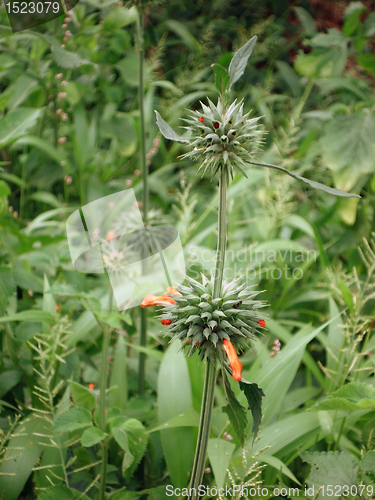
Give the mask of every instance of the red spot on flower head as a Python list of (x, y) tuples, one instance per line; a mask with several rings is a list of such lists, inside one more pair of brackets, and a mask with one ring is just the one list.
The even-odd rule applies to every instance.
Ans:
[(232, 123), (231, 119), (228, 123), (231, 125)]
[(93, 383), (89, 383), (91, 384), (88, 384), (88, 388), (91, 390), (94, 390), (95, 386)]
[(199, 344), (199, 342), (197, 342), (196, 341), (195, 346), (198, 346)]
[(201, 123), (202, 122), (203, 123), (204, 122), (204, 118), (202, 115), (199, 119)]
[(161, 322), (163, 325), (169, 325), (173, 322), (169, 319), (162, 319)]
[(226, 353), (232, 369), (232, 375), (235, 381), (241, 381), (242, 377), (241, 373), (242, 367), (242, 365), (239, 360), (235, 349), (232, 343), (226, 339), (225, 338), (223, 342), (224, 348)]
[(234, 132), (233, 130), (232, 135), (235, 136), (236, 134), (235, 130)]
[(218, 122), (215, 122), (213, 125), (215, 129), (218, 129), (220, 125), (219, 124)]
[(57, 310), (58, 312), (60, 308), (57, 304), (55, 307), (56, 312)]
[(266, 320), (260, 319), (257, 323), (263, 328), (264, 328), (266, 324), (265, 321)]

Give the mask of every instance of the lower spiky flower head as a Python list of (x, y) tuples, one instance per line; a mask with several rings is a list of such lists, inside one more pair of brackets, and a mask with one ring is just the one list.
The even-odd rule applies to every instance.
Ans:
[(182, 156), (202, 161), (199, 170), (203, 173), (210, 172), (213, 176), (222, 168), (226, 168), (232, 178), (235, 171), (247, 176), (243, 169), (249, 161), (253, 160), (253, 155), (259, 148), (262, 132), (258, 123), (260, 117), (249, 118), (250, 112), (243, 114), (244, 102), (235, 100), (227, 109), (220, 98), (216, 107), (209, 98), (209, 107), (201, 102), (202, 111), (192, 111), (189, 119), (183, 119), (190, 125), (184, 128), (190, 131), (189, 145), (190, 151)]
[(181, 339), (184, 345), (189, 347), (187, 355), (191, 355), (198, 351), (201, 361), (205, 358), (218, 359), (225, 363), (224, 351), (228, 356), (235, 379), (241, 379), (240, 371), (242, 367), (237, 358), (235, 349), (241, 351), (249, 347), (250, 343), (256, 339), (256, 335), (261, 333), (261, 329), (266, 325), (258, 310), (266, 305), (255, 297), (260, 293), (238, 280), (223, 286), (220, 298), (213, 299), (214, 278), (207, 280), (204, 276), (202, 284), (187, 276), (188, 286), (177, 286), (180, 296), (171, 292), (175, 304), (164, 303), (161, 317), (169, 326), (169, 330), (174, 339)]

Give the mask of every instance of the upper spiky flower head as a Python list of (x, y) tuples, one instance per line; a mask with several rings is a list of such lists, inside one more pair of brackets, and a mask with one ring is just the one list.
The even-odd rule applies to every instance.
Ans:
[(258, 310), (266, 305), (255, 297), (260, 293), (240, 282), (241, 278), (223, 286), (221, 297), (213, 299), (214, 278), (207, 280), (204, 276), (202, 284), (187, 276), (188, 286), (177, 286), (180, 295), (171, 294), (176, 304), (163, 304), (162, 320), (168, 320), (173, 339), (181, 339), (185, 344), (190, 346), (187, 353), (189, 356), (198, 350), (201, 360), (208, 357), (212, 359), (220, 358), (223, 362), (223, 352), (226, 352), (230, 361), (229, 355), (232, 351), (228, 343), (238, 350), (242, 350), (249, 347), (249, 343), (256, 338), (256, 334), (260, 333), (265, 324)]
[(220, 97), (216, 106), (208, 98), (209, 106), (201, 103), (202, 111), (192, 111), (189, 119), (183, 119), (190, 125), (184, 128), (190, 131), (189, 145), (190, 151), (182, 156), (202, 161), (199, 170), (203, 174), (209, 171), (214, 176), (221, 168), (226, 168), (232, 178), (235, 171), (247, 176), (243, 169), (249, 161), (253, 160), (253, 153), (259, 149), (262, 132), (258, 123), (259, 117), (249, 118), (250, 112), (243, 114), (244, 103), (242, 98), (241, 102), (234, 101), (227, 109)]

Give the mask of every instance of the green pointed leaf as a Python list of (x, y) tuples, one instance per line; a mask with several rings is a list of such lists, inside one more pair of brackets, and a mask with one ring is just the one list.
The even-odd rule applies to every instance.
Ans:
[(362, 458), (360, 462), (360, 467), (362, 470), (369, 471), (375, 471), (375, 450), (371, 450), (366, 453)]
[(72, 397), (75, 405), (77, 408), (81, 408), (90, 411), (94, 408), (95, 404), (95, 396), (91, 390), (86, 387), (82, 386), (82, 385), (72, 381), (69, 382)]
[(66, 486), (61, 485), (57, 485), (49, 488), (39, 494), (41, 495), (38, 496), (38, 500), (57, 500), (55, 499), (64, 500), (75, 500), (76, 497), (74, 495), (71, 490), (71, 489)]
[(211, 65), (211, 67), (215, 74), (215, 86), (221, 95), (222, 94), (228, 89), (230, 80), (228, 71), (222, 66), (216, 63), (215, 63)]
[(229, 442), (222, 439), (210, 439), (208, 443), (208, 455), (212, 470), (214, 474), (215, 479), (217, 488), (222, 488), (224, 485), (227, 473), (227, 471), (231, 458), (235, 448), (234, 444)]
[(82, 446), (89, 447), (93, 446), (104, 440), (108, 435), (109, 434), (105, 433), (98, 428), (96, 427), (90, 427), (84, 431), (82, 435), (81, 440)]
[[(128, 440), (129, 452), (125, 451), (123, 466), (123, 472), (125, 479), (129, 480), (138, 464), (141, 460), (147, 448), (148, 437), (145, 428), (141, 422), (135, 419), (128, 419), (121, 427), (125, 432)], [(124, 463), (125, 461), (126, 467), (124, 467)]]
[(324, 490), (322, 489), (317, 498), (323, 500), (327, 500), (333, 498), (328, 486), (336, 485), (343, 486), (348, 486), (349, 488), (357, 483), (357, 479), (358, 461), (351, 455), (347, 452), (317, 452), (313, 453), (309, 452), (302, 452), (302, 459), (311, 464), (311, 470), (306, 482), (310, 487), (314, 487), (315, 493), (313, 496), (316, 498), (316, 494), (320, 487), (324, 486)]
[(22, 311), (22, 312), (0, 318), (0, 323), (12, 321), (22, 321), (39, 322), (43, 322), (52, 325), (55, 321), (53, 317), (48, 311), (34, 310)]
[(375, 388), (364, 383), (356, 382), (352, 382), (339, 389), (323, 400), (316, 403), (309, 411), (332, 410), (344, 410), (348, 411), (355, 410), (371, 409), (375, 410)]
[(224, 386), (225, 394), (228, 404), (222, 408), (223, 412), (227, 414), (239, 440), (242, 447), (244, 446), (246, 437), (246, 434), (245, 434), (248, 421), (246, 415), (246, 409), (240, 404), (231, 388), (230, 383), (223, 369), (222, 371)]
[(247, 162), (253, 165), (260, 166), (277, 170), (285, 173), (290, 176), (307, 184), (315, 189), (319, 189), (328, 193), (332, 194), (336, 196), (362, 198), (358, 195), (353, 193), (348, 193), (336, 188), (332, 188), (318, 182), (310, 180), (289, 171), (285, 168), (271, 164), (260, 163), (249, 161)]
[(88, 410), (76, 408), (71, 408), (63, 413), (56, 421), (54, 425), (54, 430), (61, 432), (68, 432), (87, 427), (92, 425), (92, 419), (91, 414)]
[(240, 388), (244, 393), (246, 397), (248, 404), (248, 408), (251, 412), (253, 417), (253, 425), (252, 429), (253, 433), (253, 444), (257, 436), (261, 422), (262, 416), (262, 399), (265, 395), (262, 389), (255, 383), (245, 383), (241, 381), (239, 384)]
[(354, 308), (354, 302), (352, 294), (349, 288), (344, 281), (340, 278), (340, 288), (344, 301), (350, 312), (353, 312)]
[(165, 138), (170, 140), (182, 142), (188, 142), (172, 129), (156, 110), (155, 109), (156, 117), (156, 121), (160, 131)]
[(228, 71), (230, 78), (230, 83), (229, 88), (242, 76), (244, 72), (249, 58), (255, 46), (257, 39), (255, 35), (243, 46), (235, 53), (230, 63)]
[(24, 108), (17, 108), (7, 113), (6, 115), (0, 118), (0, 145), (2, 147), (10, 143), (25, 134), (28, 129), (35, 125), (41, 111), (40, 109)]

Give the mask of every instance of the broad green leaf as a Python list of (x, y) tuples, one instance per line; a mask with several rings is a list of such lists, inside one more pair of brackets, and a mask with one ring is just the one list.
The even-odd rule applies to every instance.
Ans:
[[(140, 496), (141, 495), (134, 491), (117, 491), (113, 494), (112, 493), (109, 497), (108, 496), (109, 500), (139, 500)], [(165, 494), (165, 487), (163, 487), (164, 491)]]
[(346, 115), (338, 114), (326, 124), (323, 130), (324, 134), (321, 139), (321, 143), (324, 163), (335, 173), (336, 184), (341, 188), (348, 189), (352, 188), (356, 181), (361, 175), (373, 172), (375, 171), (375, 121), (372, 113), (368, 110), (364, 110), (352, 115)]
[(111, 31), (128, 25), (136, 22), (137, 16), (137, 11), (135, 7), (128, 9), (122, 7), (118, 7), (112, 10), (111, 10), (104, 20), (102, 27), (105, 30), (109, 30)]
[(366, 409), (371, 409), (375, 410), (375, 388), (364, 383), (358, 382), (352, 382), (337, 390), (325, 399), (318, 402), (311, 408), (309, 409), (310, 411), (331, 410), (344, 410), (348, 411)]
[(166, 422), (155, 427), (146, 432), (150, 433), (167, 429), (179, 427), (199, 427), (199, 415), (194, 409), (190, 409), (184, 413), (182, 413)]
[(15, 108), (19, 106), (39, 84), (37, 80), (27, 75), (22, 74), (10, 87), (12, 88), (8, 89), (12, 91), (12, 95), (9, 99), (6, 107), (9, 109)]
[(222, 439), (209, 439), (208, 444), (208, 455), (211, 466), (215, 479), (217, 488), (222, 488), (224, 485), (227, 473), (227, 471), (231, 458), (235, 448), (234, 444), (229, 442)]
[(296, 13), (304, 28), (306, 35), (310, 36), (316, 34), (317, 32), (318, 31), (314, 20), (310, 13), (305, 9), (301, 7), (293, 7), (293, 9)]
[(125, 479), (129, 480), (137, 466), (141, 460), (143, 456), (146, 451), (148, 439), (147, 433), (145, 428), (141, 422), (135, 419), (129, 419), (120, 427), (125, 431), (127, 438), (130, 453), (132, 456), (131, 464), (125, 468), (124, 466), (124, 462), (128, 463), (129, 461), (127, 456), (127, 452), (125, 450), (123, 465), (123, 471)]
[(77, 408), (81, 408), (90, 411), (94, 408), (95, 404), (95, 396), (91, 390), (86, 387), (82, 386), (82, 385), (72, 381), (70, 381), (69, 383), (72, 399), (73, 397), (74, 404)]
[(4, 197), (5, 198), (11, 194), (11, 191), (7, 183), (3, 181), (0, 181), (0, 197)]
[(38, 496), (38, 500), (75, 500), (76, 498), (71, 489), (66, 486), (62, 485), (56, 485), (58, 486), (53, 486), (41, 492)]
[(265, 395), (262, 389), (255, 383), (241, 382), (239, 384), (240, 388), (245, 394), (248, 404), (248, 408), (251, 412), (253, 417), (253, 425), (252, 429), (253, 435), (253, 444), (256, 438), (260, 427), (262, 416), (262, 399)]
[(369, 471), (375, 471), (375, 450), (371, 450), (366, 453), (361, 459), (360, 463), (360, 467), (362, 470)]
[(242, 447), (244, 446), (246, 435), (246, 427), (248, 422), (246, 414), (246, 409), (240, 404), (231, 388), (230, 383), (224, 371), (222, 369), (224, 388), (226, 399), (228, 404), (222, 408), (223, 412), (227, 414), (239, 440)]
[(18, 500), (25, 485), (34, 467), (44, 448), (40, 443), (44, 440), (36, 435), (41, 433), (45, 434), (48, 433), (48, 428), (49, 424), (44, 420), (30, 417), (30, 419), (20, 423), (16, 428), (14, 432), (14, 437), (9, 441), (7, 450), (2, 457), (4, 460), (0, 467), (0, 497), (9, 500)]
[(259, 456), (259, 461), (262, 462), (266, 463), (272, 467), (273, 467), (284, 474), (291, 479), (296, 483), (300, 485), (301, 484), (295, 476), (286, 465), (282, 461), (275, 457), (262, 452)]
[(375, 74), (375, 55), (370, 53), (362, 53), (364, 54), (359, 54), (357, 57), (357, 61), (360, 66), (365, 70), (373, 74)]
[(25, 269), (19, 266), (17, 266), (13, 271), (13, 278), (15, 283), (21, 288), (25, 290), (29, 290), (30, 289), (35, 292), (43, 292), (43, 281), (38, 275), (31, 271)]
[(155, 110), (156, 116), (156, 121), (160, 131), (165, 138), (170, 140), (182, 142), (187, 142), (185, 139), (173, 130), (161, 116), (158, 111)]
[(64, 49), (59, 45), (52, 45), (52, 52), (54, 59), (57, 64), (63, 68), (70, 68), (68, 69), (78, 68), (84, 65), (94, 65), (91, 61), (84, 59), (77, 53), (68, 51)]
[(304, 353), (307, 344), (314, 338), (326, 327), (328, 323), (326, 323), (311, 332), (311, 327), (307, 326), (291, 337), (287, 344), (278, 355), (271, 359), (261, 367), (259, 371), (252, 376), (252, 380), (258, 384), (264, 391), (266, 395), (263, 402), (264, 412), (263, 421), (263, 425), (269, 423), (273, 417), (277, 414), (280, 409), (284, 399), (295, 377)]
[(34, 126), (41, 112), (41, 109), (23, 108), (17, 108), (7, 113), (6, 115), (0, 118), (0, 145), (2, 147), (14, 141), (26, 133), (28, 129)]
[(14, 370), (10, 370), (4, 372), (0, 374), (0, 398), (9, 392), (13, 387), (17, 385), (20, 380), (22, 375), (21, 372)]
[(88, 410), (77, 408), (70, 408), (61, 415), (56, 421), (54, 425), (54, 430), (58, 432), (68, 432), (87, 427), (92, 425), (92, 418), (91, 414)]
[(215, 86), (219, 93), (222, 94), (228, 89), (229, 85), (229, 76), (228, 72), (225, 68), (218, 64), (215, 63), (211, 65), (211, 67), (215, 74)]
[(5, 316), (0, 318), (0, 323), (12, 321), (21, 321), (40, 322), (52, 325), (56, 322), (53, 317), (49, 312), (38, 310), (26, 310), (28, 311), (23, 311), (19, 313), (14, 314), (10, 316)]
[(255, 46), (257, 39), (255, 35), (243, 46), (235, 53), (230, 63), (228, 71), (230, 78), (230, 83), (229, 88), (242, 76), (244, 72), (249, 58)]
[(306, 482), (310, 487), (314, 487), (315, 491), (313, 497), (316, 498), (316, 493), (321, 486), (324, 486), (324, 494), (322, 490), (318, 495), (317, 499), (327, 500), (332, 498), (332, 492), (328, 491), (326, 486), (331, 486), (334, 493), (335, 491), (335, 486), (346, 486), (350, 487), (357, 484), (357, 480), (358, 460), (347, 452), (331, 452), (314, 452), (316, 453), (306, 452), (302, 452), (302, 459), (311, 465), (311, 470)]
[(82, 446), (89, 447), (93, 446), (104, 440), (108, 435), (108, 434), (102, 431), (97, 427), (90, 427), (86, 429), (85, 430), (81, 436), (81, 440)]
[[(165, 353), (159, 369), (158, 382), (158, 411), (159, 423), (167, 422), (173, 418), (192, 409), (193, 407), (191, 388), (189, 374), (185, 357), (181, 351), (181, 341), (174, 341), (169, 347)], [(180, 428), (167, 429), (161, 432), (160, 436), (165, 458), (172, 484), (176, 487), (184, 488), (188, 482), (188, 474), (191, 470), (195, 448), (194, 435), (193, 429), (188, 427), (178, 427)]]
[(117, 338), (116, 350), (112, 367), (110, 382), (110, 388), (114, 388), (109, 395), (109, 400), (110, 406), (122, 409), (125, 409), (127, 405), (128, 395), (127, 375), (126, 356), (126, 347), (122, 331), (120, 331)]
[(294, 173), (287, 170), (286, 168), (270, 164), (259, 163), (253, 162), (247, 162), (253, 165), (260, 166), (277, 170), (281, 171), (294, 178), (303, 182), (307, 184), (315, 189), (319, 189), (323, 191), (327, 192), (336, 196), (349, 197), (355, 197), (360, 198), (360, 196), (352, 193), (348, 193), (336, 188), (331, 188), (325, 185), (318, 182), (309, 180)]

